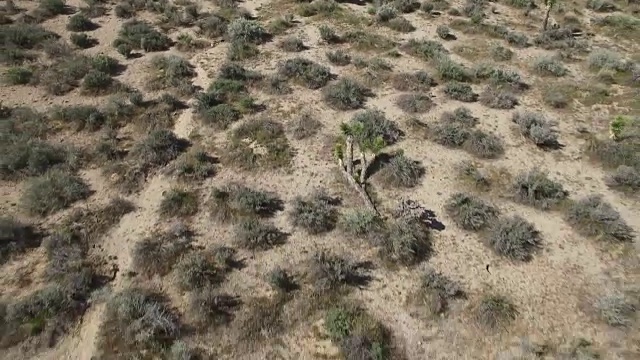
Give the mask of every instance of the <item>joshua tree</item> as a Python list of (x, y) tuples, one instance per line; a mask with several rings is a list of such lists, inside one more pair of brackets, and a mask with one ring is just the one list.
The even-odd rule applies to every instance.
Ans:
[(626, 124), (626, 118), (622, 116), (617, 116), (610, 122), (609, 127), (610, 140), (611, 139), (617, 142), (620, 138), (620, 136)]
[(553, 8), (556, 4), (558, 0), (544, 0), (544, 3), (546, 8), (546, 12), (543, 25), (543, 30), (547, 30), (550, 13)]
[[(363, 124), (359, 123), (353, 124), (341, 124), (342, 135), (335, 147), (335, 154), (341, 169), (345, 172), (347, 179), (356, 189), (371, 209), (377, 212), (370, 198), (366, 192), (366, 182), (368, 169), (379, 153), (386, 145), (383, 137), (369, 138), (365, 136)], [(354, 142), (357, 147), (360, 154), (359, 169), (359, 174), (354, 167)]]

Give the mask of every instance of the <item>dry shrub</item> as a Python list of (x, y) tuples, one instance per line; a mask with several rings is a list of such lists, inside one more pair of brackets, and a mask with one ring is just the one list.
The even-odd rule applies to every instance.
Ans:
[(191, 235), (189, 230), (180, 226), (178, 226), (167, 231), (160, 232), (156, 232), (136, 243), (132, 252), (132, 258), (133, 268), (144, 276), (151, 277), (155, 275), (163, 276), (169, 273), (177, 262), (179, 261), (182, 255), (188, 252), (191, 248)]
[(500, 213), (497, 207), (487, 203), (481, 199), (472, 195), (464, 193), (455, 193), (447, 201), (445, 205), (445, 210), (449, 216), (453, 218), (454, 222), (463, 229), (473, 231), (477, 231), (485, 229), (491, 226), (493, 222), (497, 221)]
[(45, 216), (69, 207), (75, 202), (86, 199), (91, 195), (91, 191), (89, 187), (81, 178), (59, 170), (53, 170), (43, 175), (33, 179), (28, 182), (21, 198), (21, 202), (26, 211), (34, 215)]
[(419, 185), (423, 176), (424, 176), (425, 170), (421, 163), (405, 156), (401, 151), (400, 153), (396, 154), (385, 164), (380, 172), (380, 180), (386, 187), (405, 188), (411, 188)]
[(159, 212), (161, 216), (165, 218), (178, 217), (187, 217), (195, 215), (198, 211), (198, 194), (195, 192), (174, 188), (166, 192), (163, 196), (163, 198), (160, 204)]
[(485, 295), (480, 301), (475, 310), (475, 316), (477, 321), (483, 326), (491, 330), (503, 329), (513, 322), (518, 317), (519, 312), (514, 304), (506, 297), (499, 295)]
[(514, 180), (512, 187), (516, 201), (545, 210), (549, 209), (564, 201), (568, 197), (568, 193), (559, 182), (554, 181), (548, 178), (547, 174), (538, 169), (534, 169), (530, 171), (518, 174)]
[(516, 215), (516, 216), (507, 217), (498, 219), (490, 228), (486, 241), (488, 246), (490, 247), (499, 255), (515, 261), (528, 261), (532, 259), (534, 253), (542, 248), (542, 240), (539, 232), (534, 225), (521, 217)]
[(259, 190), (255, 190), (239, 184), (232, 183), (221, 188), (214, 188), (209, 199), (209, 211), (213, 219), (224, 223), (233, 222), (252, 217), (270, 217), (274, 215), (279, 211), (283, 210), (283, 202), (276, 194)]
[(336, 208), (338, 201), (324, 193), (323, 191), (319, 191), (305, 197), (298, 197), (294, 199), (289, 216), (291, 224), (295, 227), (301, 228), (310, 234), (314, 235), (328, 232), (334, 229), (338, 220), (338, 211)]
[(590, 195), (571, 204), (566, 211), (565, 219), (578, 233), (584, 236), (594, 238), (597, 240), (616, 243), (633, 241), (636, 232), (629, 226), (612, 205), (607, 202), (599, 195)]

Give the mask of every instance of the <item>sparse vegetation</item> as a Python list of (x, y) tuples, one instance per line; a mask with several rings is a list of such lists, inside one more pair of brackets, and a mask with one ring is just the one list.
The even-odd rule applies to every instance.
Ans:
[(24, 252), (28, 249), (39, 246), (39, 236), (32, 226), (22, 223), (10, 217), (0, 217), (0, 266), (11, 258)]
[(325, 328), (330, 337), (338, 346), (342, 355), (347, 359), (351, 359), (365, 357), (379, 359), (389, 359), (391, 350), (390, 343), (390, 336), (388, 330), (379, 322), (372, 318), (362, 308), (349, 305), (338, 305), (328, 310), (325, 320)]
[(90, 48), (98, 44), (98, 41), (94, 38), (91, 37), (85, 33), (75, 33), (70, 35), (70, 39), (71, 43), (81, 49), (85, 49)]
[(566, 221), (573, 227), (575, 231), (584, 236), (596, 239), (596, 240), (616, 243), (633, 241), (635, 234), (634, 230), (629, 226), (615, 209), (610, 204), (603, 200), (601, 196), (593, 195), (581, 199), (570, 205), (566, 213)]
[(290, 145), (285, 132), (284, 126), (280, 123), (267, 118), (260, 118), (247, 121), (234, 128), (229, 136), (229, 142), (227, 146), (227, 151), (223, 160), (227, 164), (243, 170), (275, 169), (288, 167), (291, 163), (295, 153)]
[(194, 192), (175, 188), (166, 192), (163, 196), (163, 198), (160, 204), (159, 212), (162, 217), (188, 217), (196, 214), (198, 210), (198, 195)]
[(480, 94), (479, 99), (482, 104), (490, 108), (497, 109), (512, 109), (518, 104), (518, 100), (516, 96), (510, 92), (506, 90), (502, 90), (492, 87), (488, 87)]
[(388, 232), (381, 247), (379, 252), (382, 259), (387, 263), (393, 266), (412, 266), (418, 264), (432, 255), (432, 241), (430, 232), (428, 227), (418, 219), (414, 218), (399, 218), (388, 224)]
[(548, 76), (561, 77), (567, 75), (568, 71), (567, 69), (559, 60), (552, 57), (541, 57), (536, 59), (533, 66), (536, 72), (544, 76)]
[(121, 29), (118, 34), (118, 38), (114, 41), (113, 46), (117, 48), (123, 45), (129, 46), (132, 49), (140, 49), (149, 52), (160, 51), (167, 50), (171, 44), (170, 38), (154, 29), (149, 23), (133, 19), (128, 21), (123, 24)]
[(324, 101), (331, 107), (338, 110), (352, 110), (362, 108), (368, 98), (373, 96), (372, 91), (355, 80), (347, 78), (342, 78), (335, 83), (328, 86), (323, 93)]
[(309, 270), (309, 277), (317, 291), (326, 292), (338, 291), (348, 286), (361, 286), (366, 284), (370, 279), (362, 267), (351, 260), (323, 251), (317, 253), (310, 259)]
[(143, 275), (148, 277), (157, 276), (164, 276), (170, 273), (176, 263), (179, 261), (183, 254), (187, 253), (190, 249), (191, 234), (188, 228), (178, 225), (166, 231), (154, 232), (149, 236), (137, 242), (134, 247), (132, 253), (132, 260), (134, 269)]
[(290, 125), (291, 132), (294, 139), (301, 140), (309, 138), (315, 136), (322, 127), (322, 123), (319, 121), (312, 115), (308, 113), (304, 113), (297, 117)]
[(80, 178), (60, 170), (51, 170), (43, 175), (32, 179), (28, 182), (22, 196), (21, 201), (25, 210), (34, 215), (45, 216), (67, 208), (77, 201), (85, 199), (89, 197), (91, 193), (89, 186)]
[(176, 263), (173, 271), (175, 275), (177, 284), (180, 289), (184, 291), (195, 291), (204, 289), (210, 287), (216, 286), (224, 280), (224, 274), (223, 269), (219, 268), (212, 258), (212, 254), (205, 251), (199, 251), (186, 254)]
[(287, 235), (271, 224), (263, 222), (255, 218), (248, 218), (240, 221), (235, 227), (235, 237), (239, 246), (250, 250), (267, 250), (275, 246), (280, 245), (285, 241)]
[(631, 193), (633, 193), (640, 189), (640, 170), (629, 166), (621, 165), (612, 173), (608, 175), (605, 180), (606, 183), (609, 187)]
[(352, 59), (350, 55), (346, 52), (342, 50), (339, 49), (335, 51), (330, 51), (326, 52), (326, 56), (329, 61), (333, 64), (339, 66), (345, 66), (350, 64)]
[(442, 315), (446, 313), (449, 307), (449, 303), (454, 300), (466, 299), (466, 295), (460, 284), (450, 279), (446, 276), (436, 271), (432, 268), (428, 268), (421, 277), (419, 286), (416, 292), (410, 294), (407, 300), (410, 305), (421, 308), (426, 308), (429, 315)]
[(295, 58), (286, 60), (284, 63), (280, 64), (278, 73), (284, 77), (294, 79), (305, 86), (311, 89), (318, 89), (325, 86), (328, 83), (332, 76), (328, 68), (315, 63), (312, 61), (302, 58), (297, 57)]
[(475, 102), (478, 98), (478, 94), (474, 93), (473, 90), (469, 84), (452, 81), (445, 84), (444, 88), (444, 92), (449, 98), (460, 101), (465, 102)]
[(425, 71), (417, 71), (412, 73), (398, 73), (393, 75), (391, 79), (392, 85), (396, 90), (406, 92), (412, 91), (415, 92), (428, 92), (435, 83), (434, 79)]
[(600, 297), (596, 300), (594, 305), (600, 316), (608, 325), (616, 327), (627, 327), (631, 325), (636, 316), (638, 310), (637, 305), (630, 297), (620, 292), (612, 291), (610, 293)]
[(66, 25), (67, 30), (75, 32), (89, 31), (94, 29), (97, 25), (91, 21), (88, 17), (81, 13), (79, 13), (70, 17), (67, 26)]
[(402, 110), (407, 113), (422, 113), (426, 112), (431, 109), (434, 105), (429, 95), (421, 93), (412, 93), (410, 94), (403, 94), (399, 96), (396, 100), (396, 105)]
[(152, 58), (150, 66), (152, 71), (149, 78), (148, 85), (150, 89), (155, 90), (165, 89), (169, 88), (174, 89), (181, 95), (187, 95), (192, 94), (195, 90), (191, 82), (191, 78), (195, 77), (194, 67), (185, 59), (176, 55), (157, 55)]
[(553, 123), (546, 119), (542, 113), (526, 112), (515, 112), (511, 120), (518, 125), (520, 129), (520, 133), (534, 142), (537, 146), (544, 147), (556, 147), (559, 145), (557, 137), (557, 133), (553, 127)]
[(283, 210), (283, 202), (275, 194), (259, 190), (255, 190), (245, 186), (233, 183), (221, 188), (214, 188), (210, 196), (209, 203), (209, 210), (212, 218), (223, 223), (228, 222), (236, 222), (240, 220), (252, 217), (268, 217), (272, 216), (277, 212)]

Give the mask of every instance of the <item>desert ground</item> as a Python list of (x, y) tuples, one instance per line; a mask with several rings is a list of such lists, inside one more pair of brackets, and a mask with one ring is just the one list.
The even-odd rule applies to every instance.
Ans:
[(640, 4), (635, 0), (495, 0), (386, 0), (366, 1), (302, 0), (3, 0), (0, 5), (0, 359), (640, 359), (640, 266), (637, 236), (640, 223)]

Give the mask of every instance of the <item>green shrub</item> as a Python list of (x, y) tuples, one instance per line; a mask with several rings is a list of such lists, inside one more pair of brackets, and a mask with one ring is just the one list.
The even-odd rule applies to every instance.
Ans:
[(88, 17), (81, 13), (79, 13), (70, 17), (68, 22), (66, 26), (67, 30), (75, 32), (89, 31), (96, 28), (96, 24), (91, 21)]
[(317, 192), (305, 197), (296, 197), (293, 202), (289, 217), (291, 223), (294, 227), (303, 229), (308, 233), (314, 235), (332, 231), (336, 225), (338, 218), (338, 212), (336, 208), (336, 200), (321, 192)]
[(342, 50), (339, 49), (335, 51), (330, 51), (326, 52), (327, 61), (328, 60), (333, 64), (339, 66), (345, 66), (350, 64), (351, 62), (351, 56), (346, 52)]
[(635, 302), (623, 293), (615, 292), (615, 291), (600, 297), (596, 300), (594, 305), (600, 316), (608, 325), (616, 327), (626, 327), (631, 326), (638, 310), (637, 301)]
[(402, 94), (397, 97), (396, 101), (396, 105), (402, 110), (407, 113), (422, 113), (426, 112), (431, 109), (434, 105), (429, 95), (421, 93), (411, 93), (409, 94)]
[(283, 244), (286, 239), (286, 234), (279, 230), (278, 228), (271, 224), (263, 222), (255, 218), (246, 218), (235, 225), (235, 239), (240, 247), (250, 250), (267, 250), (275, 246)]
[(513, 109), (519, 103), (517, 97), (511, 93), (506, 90), (502, 90), (492, 87), (488, 87), (480, 94), (479, 99), (482, 104), (490, 108), (495, 109)]
[(81, 49), (87, 49), (92, 47), (98, 44), (98, 41), (94, 38), (91, 37), (85, 33), (74, 33), (70, 35), (70, 39), (71, 43)]
[(435, 85), (435, 80), (426, 72), (421, 70), (411, 73), (402, 73), (394, 74), (391, 79), (392, 84), (393, 88), (399, 91), (408, 92), (426, 92), (430, 90), (433, 85)]
[(133, 49), (141, 49), (147, 52), (162, 51), (167, 50), (171, 44), (171, 40), (170, 38), (154, 29), (149, 23), (133, 19), (128, 21), (123, 24), (114, 43), (114, 47), (118, 47), (125, 43)]
[(261, 25), (255, 21), (242, 18), (237, 18), (228, 25), (227, 34), (232, 42), (240, 41), (253, 44), (260, 44), (269, 39), (269, 35)]
[(617, 243), (622, 242), (629, 242), (633, 241), (635, 234), (634, 230), (629, 226), (615, 209), (607, 202), (603, 200), (601, 196), (592, 195), (581, 199), (570, 205), (566, 212), (565, 219), (580, 235), (598, 240)]
[(165, 276), (171, 272), (175, 264), (179, 261), (183, 254), (187, 253), (191, 248), (190, 243), (191, 239), (189, 230), (181, 226), (162, 232), (155, 232), (135, 244), (132, 253), (132, 261), (134, 270), (148, 277), (157, 276)]
[(384, 220), (377, 214), (368, 210), (355, 210), (342, 215), (338, 223), (341, 230), (348, 235), (367, 240), (375, 245), (379, 245), (384, 238), (386, 228)]
[(348, 78), (342, 78), (335, 83), (328, 86), (324, 90), (323, 97), (325, 102), (331, 107), (337, 110), (355, 110), (363, 107), (366, 102), (367, 98), (372, 97), (373, 93), (367, 88), (358, 82)]
[(195, 215), (198, 211), (198, 198), (196, 193), (184, 190), (176, 189), (171, 189), (163, 195), (163, 198), (160, 204), (159, 212), (162, 217), (186, 217)]
[(10, 85), (24, 85), (29, 83), (33, 77), (33, 71), (27, 68), (23, 67), (12, 67), (7, 69), (4, 75), (5, 82)]
[(380, 180), (386, 187), (405, 188), (411, 188), (420, 184), (421, 180), (424, 175), (425, 171), (424, 167), (418, 162), (407, 157), (401, 152), (391, 158), (388, 163), (386, 163), (380, 172)]
[(200, 33), (206, 37), (213, 39), (218, 38), (226, 34), (228, 28), (229, 22), (224, 18), (220, 16), (215, 14), (208, 15), (210, 16), (205, 16), (201, 19), (198, 20), (197, 24), (200, 29)]
[(408, 53), (414, 56), (420, 57), (426, 60), (432, 60), (441, 57), (446, 58), (446, 54), (448, 54), (448, 52), (444, 46), (439, 42), (431, 40), (423, 40), (411, 39), (403, 46)]
[(80, 178), (62, 171), (56, 170), (52, 170), (41, 176), (33, 179), (28, 182), (21, 198), (21, 202), (26, 211), (34, 215), (45, 216), (57, 212), (70, 206), (77, 201), (86, 199), (90, 196), (91, 191), (88, 185)]
[(459, 148), (469, 139), (470, 133), (468, 126), (458, 123), (444, 123), (437, 123), (429, 129), (429, 138), (433, 141), (441, 145), (451, 148)]
[(83, 92), (90, 94), (98, 94), (110, 91), (114, 83), (114, 79), (108, 74), (100, 71), (94, 70), (90, 70), (85, 76), (82, 83), (82, 88)]
[(310, 89), (318, 89), (324, 86), (328, 83), (332, 76), (329, 69), (314, 62), (303, 58), (296, 57), (296, 58), (286, 60), (285, 62), (279, 65), (278, 74), (287, 78), (294, 79)]
[(529, 261), (533, 257), (533, 253), (541, 248), (541, 239), (540, 234), (533, 225), (517, 215), (500, 219), (490, 228), (487, 240), (487, 244), (499, 255), (515, 261)]
[(387, 359), (391, 358), (390, 337), (388, 330), (379, 322), (366, 313), (362, 308), (349, 305), (339, 305), (332, 308), (328, 311), (324, 322), (326, 330), (332, 340), (339, 346), (341, 354), (347, 359), (365, 358), (378, 359)]
[(493, 221), (497, 221), (500, 211), (494, 206), (487, 203), (481, 199), (472, 195), (464, 193), (454, 193), (447, 201), (445, 205), (445, 211), (454, 221), (458, 226), (465, 230), (476, 231), (482, 230), (491, 226)]
[(4, 217), (0, 217), (0, 266), (6, 262), (12, 257), (19, 254), (24, 253), (27, 249), (39, 246), (39, 237), (35, 230), (32, 226), (24, 224), (12, 218), (2, 216)]
[(66, 107), (56, 107), (51, 111), (50, 120), (58, 121), (67, 124), (72, 124), (74, 129), (78, 131), (82, 130), (97, 131), (105, 125), (107, 121), (105, 114), (101, 112), (98, 108), (88, 105), (74, 105)]
[(0, 160), (0, 177), (6, 179), (15, 179), (21, 176), (38, 176), (43, 174), (50, 169), (58, 167), (69, 168), (74, 169), (78, 164), (78, 154), (75, 150), (58, 146), (54, 146), (46, 142), (37, 140), (26, 140), (21, 137), (16, 137), (8, 140), (5, 144), (0, 145), (5, 154)]
[(481, 325), (493, 330), (504, 328), (513, 322), (518, 317), (519, 312), (514, 304), (506, 297), (499, 295), (487, 295), (481, 299), (475, 310), (475, 318)]
[(640, 188), (640, 170), (629, 166), (621, 165), (611, 174), (606, 177), (605, 182), (609, 187), (620, 190), (627, 191), (631, 193), (638, 191)]
[(248, 42), (239, 40), (231, 42), (227, 54), (227, 59), (231, 61), (240, 61), (256, 57), (259, 53), (259, 49), (255, 44)]
[(467, 69), (462, 65), (451, 60), (447, 55), (439, 54), (435, 59), (435, 66), (440, 78), (446, 81), (451, 81), (466, 82), (471, 80), (471, 76), (468, 69)]
[(395, 18), (398, 16), (398, 13), (394, 6), (388, 4), (384, 4), (376, 9), (376, 20), (383, 23)]
[(562, 62), (552, 57), (538, 57), (534, 62), (533, 66), (536, 72), (542, 75), (550, 76), (559, 77), (565, 76), (568, 72), (567, 68), (562, 64)]
[(230, 134), (225, 156), (222, 161), (239, 169), (246, 170), (276, 169), (289, 167), (295, 154), (286, 136), (284, 126), (280, 123), (267, 118), (261, 118), (244, 122), (235, 128)]
[(173, 271), (175, 275), (177, 284), (180, 289), (184, 291), (195, 291), (201, 289), (218, 285), (224, 280), (224, 274), (221, 269), (217, 267), (215, 263), (208, 254), (200, 251), (186, 254), (175, 264)]
[(512, 186), (516, 201), (539, 208), (544, 210), (549, 209), (555, 206), (559, 203), (567, 199), (568, 193), (559, 182), (554, 181), (548, 178), (547, 174), (536, 169), (527, 172), (523, 172), (517, 175)]
[(547, 120), (543, 114), (531, 112), (515, 112), (511, 120), (518, 125), (522, 135), (532, 140), (537, 146), (544, 147), (558, 147), (557, 132), (552, 128), (553, 124)]
[(176, 55), (157, 55), (152, 58), (151, 63), (152, 72), (147, 85), (153, 90), (157, 90), (169, 88), (176, 89), (180, 94), (187, 95), (192, 94), (195, 89), (190, 80), (196, 75), (193, 66), (185, 59)]
[(530, 46), (529, 38), (524, 34), (522, 33), (513, 32), (509, 32), (505, 37), (505, 38), (510, 45), (521, 48), (525, 48)]
[(270, 217), (283, 209), (283, 201), (275, 194), (252, 189), (242, 185), (234, 184), (230, 184), (222, 188), (214, 188), (211, 194), (209, 202), (209, 210), (211, 215), (216, 221), (225, 222), (233, 222), (252, 217)]
[(74, 318), (74, 313), (79, 313), (82, 303), (71, 298), (60, 285), (55, 284), (51, 284), (28, 295), (27, 296), (8, 304), (4, 321), (6, 321), (8, 325), (17, 327), (21, 326), (25, 326), (29, 334), (34, 335), (41, 333), (48, 327), (55, 326), (56, 323), (60, 326), (64, 324), (64, 319)]
[(395, 122), (388, 120), (384, 112), (377, 109), (368, 109), (357, 113), (353, 116), (349, 124), (351, 128), (360, 129), (354, 135), (354, 140), (358, 143), (364, 143), (373, 139), (382, 138), (387, 145), (396, 144), (404, 135)]
[(478, 98), (478, 94), (474, 93), (470, 85), (454, 81), (446, 83), (443, 91), (449, 98), (460, 101), (465, 102), (475, 102)]

